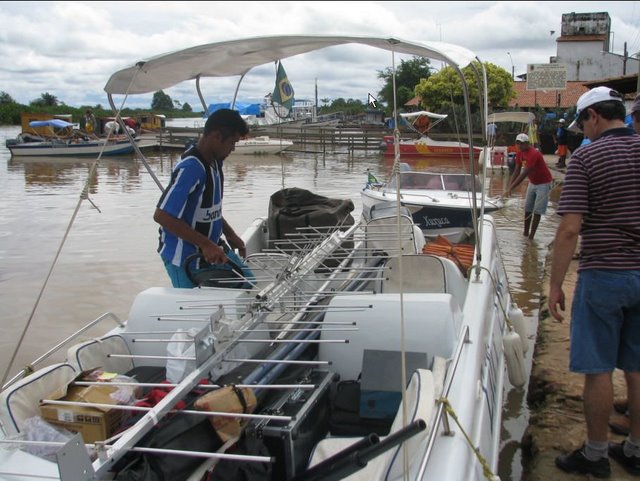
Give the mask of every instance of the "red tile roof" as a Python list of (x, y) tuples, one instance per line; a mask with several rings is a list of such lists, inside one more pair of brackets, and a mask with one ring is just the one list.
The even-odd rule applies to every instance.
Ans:
[(514, 83), (514, 89), (517, 97), (509, 102), (509, 107), (532, 108), (537, 105), (543, 108), (569, 108), (575, 106), (578, 99), (581, 95), (589, 89), (584, 85), (582, 81), (567, 81), (566, 90), (532, 91), (526, 90), (526, 81), (518, 81)]

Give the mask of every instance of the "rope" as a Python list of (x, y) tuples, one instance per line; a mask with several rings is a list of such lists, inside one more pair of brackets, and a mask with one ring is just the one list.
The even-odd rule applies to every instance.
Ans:
[[(33, 318), (48, 284), (50, 278), (56, 266), (60, 255), (79, 211), (83, 200), (87, 200), (100, 212), (99, 208), (89, 199), (89, 190), (90, 182), (96, 172), (98, 164), (102, 157), (105, 148), (112, 135), (114, 129), (112, 128), (108, 133), (107, 138), (95, 161), (93, 162), (75, 208), (63, 236), (47, 274), (34, 304), (33, 308), (17, 342), (6, 369), (3, 375), (1, 385), (4, 385), (17, 356), (17, 354), (31, 325)], [(137, 70), (135, 75), (133, 76), (120, 108), (116, 114), (115, 122), (118, 122), (121, 111), (128, 96), (128, 91), (135, 80), (137, 74)], [(25, 377), (33, 371), (33, 366), (29, 365), (22, 369)]]
[(499, 480), (499, 477), (493, 473), (485, 458), (482, 455), (478, 447), (474, 446), (472, 441), (462, 426), (456, 414), (447, 398), (439, 398), (437, 402), (443, 405), (446, 412), (456, 423), (463, 435), (482, 467), (484, 476), (487, 480), (492, 481)]

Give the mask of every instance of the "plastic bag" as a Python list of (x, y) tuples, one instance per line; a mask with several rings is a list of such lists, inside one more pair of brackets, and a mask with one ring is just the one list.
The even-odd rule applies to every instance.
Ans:
[(192, 328), (187, 331), (180, 329), (173, 335), (167, 347), (167, 353), (169, 357), (189, 357), (194, 358), (194, 360), (168, 359), (166, 366), (166, 374), (167, 380), (171, 383), (178, 383), (184, 379), (190, 372), (194, 370), (196, 366), (195, 362), (195, 345), (193, 339), (199, 330)]
[[(22, 435), (19, 437), (23, 440), (32, 441), (59, 442), (66, 443), (75, 435), (69, 431), (52, 425), (39, 416), (34, 416), (25, 420), (22, 429)], [(30, 445), (26, 444), (21, 446), (21, 450), (51, 461), (55, 461), (55, 453), (62, 447), (59, 445)]]

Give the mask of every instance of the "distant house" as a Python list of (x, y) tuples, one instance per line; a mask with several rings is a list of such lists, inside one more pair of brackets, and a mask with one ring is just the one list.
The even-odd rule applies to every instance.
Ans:
[(554, 108), (567, 109), (575, 106), (580, 95), (590, 89), (583, 82), (573, 81), (567, 81), (566, 90), (556, 90), (542, 91), (526, 90), (526, 81), (518, 81), (514, 83), (514, 89), (516, 93), (516, 97), (509, 102), (509, 108), (519, 108), (525, 110), (534, 109), (536, 106), (547, 109)]

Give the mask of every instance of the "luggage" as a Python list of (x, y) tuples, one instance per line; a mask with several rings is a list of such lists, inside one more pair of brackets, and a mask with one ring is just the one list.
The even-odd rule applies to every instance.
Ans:
[[(300, 234), (305, 232), (302, 228), (310, 227), (323, 228), (339, 228), (345, 230), (356, 222), (350, 213), (354, 210), (354, 203), (349, 199), (334, 199), (314, 194), (309, 191), (298, 188), (287, 188), (274, 193), (270, 198), (268, 218), (268, 222), (270, 241), (270, 247), (275, 247), (289, 253), (307, 242), (300, 240)], [(306, 230), (307, 235), (313, 231)]]

